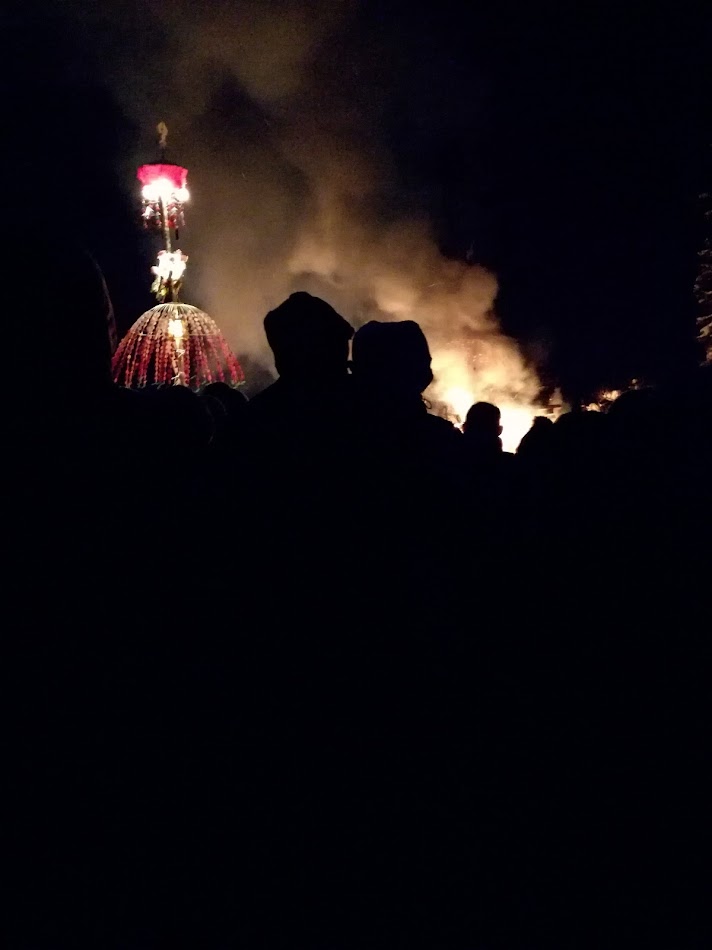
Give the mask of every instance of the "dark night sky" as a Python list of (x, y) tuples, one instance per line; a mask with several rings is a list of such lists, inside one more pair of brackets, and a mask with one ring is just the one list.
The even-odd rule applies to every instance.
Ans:
[[(651, 3), (589, 10), (589, 5), (528, 5), (526, 12), (509, 2), (479, 4), (442, 1), (430, 4), (362, 2), (358, 23), (363, 47), (389, 51), (394, 63), (384, 82), (399, 77), (377, 130), (395, 158), (405, 198), (427, 208), (445, 253), (479, 261), (494, 269), (500, 279), (498, 310), (503, 325), (551, 376), (573, 393), (640, 375), (658, 379), (694, 361), (694, 303), (691, 290), (703, 228), (697, 196), (704, 189), (710, 139), (704, 65), (712, 44), (710, 17), (701, 5)], [(91, 29), (70, 31), (54, 7), (17, 5), (3, 14), (12, 18), (5, 77), (3, 171), (6, 183), (44, 173), (48, 162), (66, 200), (107, 274), (121, 320), (129, 323), (145, 299), (141, 241), (121, 179), (129, 169), (139, 131), (114, 100), (116, 80), (97, 53), (107, 41), (117, 46), (134, 40), (130, 29), (94, 40)], [(148, 51), (147, 37), (136, 34), (136, 46)], [(63, 225), (53, 225), (59, 240)]]

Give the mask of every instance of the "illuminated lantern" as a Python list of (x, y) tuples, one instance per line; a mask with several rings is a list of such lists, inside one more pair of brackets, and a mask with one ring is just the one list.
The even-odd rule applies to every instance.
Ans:
[(143, 207), (142, 216), (144, 227), (157, 229), (163, 232), (170, 231), (178, 232), (184, 224), (184, 205), (190, 196), (187, 187), (187, 169), (177, 165), (159, 163), (143, 165), (138, 169), (137, 176), (143, 187), (142, 191)]

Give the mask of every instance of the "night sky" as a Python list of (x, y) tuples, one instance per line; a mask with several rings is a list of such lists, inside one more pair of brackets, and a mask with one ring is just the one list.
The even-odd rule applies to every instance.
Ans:
[[(518, 339), (543, 376), (574, 396), (636, 377), (659, 381), (695, 364), (695, 308), (692, 290), (703, 226), (698, 194), (707, 188), (710, 134), (705, 62), (712, 44), (711, 16), (702, 5), (649, 3), (636, 14), (633, 4), (590, 10), (575, 4), (518, 6), (510, 3), (364, 3), (353, 5), (351, 47), (334, 46), (328, 82), (336, 82), (341, 69), (356, 77), (362, 109), (373, 92), (380, 105), (373, 124), (396, 169), (400, 200), (428, 214), (444, 254), (484, 264), (495, 271), (501, 284), (497, 310), (504, 330)], [(88, 13), (93, 4), (70, 3), (66, 5), (17, 4), (4, 11), (10, 29), (3, 69), (3, 182), (54, 182), (46, 199), (43, 188), (10, 187), (10, 197), (24, 214), (40, 200), (56, 240), (75, 228), (92, 248), (105, 271), (122, 330), (147, 306), (144, 241), (131, 204), (134, 159), (147, 135), (120, 95), (129, 87), (124, 72), (156, 69), (151, 44), (162, 45), (161, 31), (147, 31), (140, 4), (106, 2), (107, 19), (101, 23)], [(229, 111), (246, 107), (239, 91), (221, 102), (226, 124), (236, 120)], [(350, 61), (348, 49), (359, 49), (358, 60)]]

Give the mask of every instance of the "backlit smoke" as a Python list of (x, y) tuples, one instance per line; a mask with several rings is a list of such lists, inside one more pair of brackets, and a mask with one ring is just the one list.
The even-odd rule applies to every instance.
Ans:
[[(502, 407), (506, 444), (512, 448), (528, 425), (539, 386), (534, 370), (526, 366), (515, 342), (501, 335), (494, 314), (497, 278), (482, 267), (445, 259), (439, 251), (425, 209), (409, 194), (384, 143), (388, 121), (410, 65), (394, 30), (379, 32), (378, 17), (365, 24), (364, 4), (334, 0), (270, 3), (263, 0), (205, 5), (179, 0), (164, 5), (154, 0), (145, 5), (146, 31), (154, 39), (135, 64), (126, 54), (113, 69), (120, 78), (117, 93), (139, 127), (154, 132), (157, 120), (166, 120), (172, 159), (192, 168), (191, 223), (182, 240), (192, 259), (187, 296), (212, 313), (246, 368), (249, 388), (251, 367), (272, 365), (261, 322), (266, 312), (294, 290), (304, 289), (323, 296), (357, 326), (369, 319), (416, 319), (427, 335), (434, 358), (435, 382), (427, 394), (434, 408), (460, 420), (472, 400), (487, 399)], [(131, 158), (138, 163), (154, 158), (144, 152)]]

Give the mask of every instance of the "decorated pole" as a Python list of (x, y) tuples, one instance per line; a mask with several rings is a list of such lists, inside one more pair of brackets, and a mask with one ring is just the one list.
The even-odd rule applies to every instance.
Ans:
[(188, 260), (179, 248), (173, 249), (185, 221), (184, 205), (189, 199), (186, 168), (166, 162), (167, 126), (162, 122), (158, 125), (160, 161), (138, 167), (137, 176), (142, 185), (142, 219), (144, 227), (161, 233), (164, 246), (157, 254), (157, 264), (150, 268), (154, 278), (151, 289), (159, 305), (146, 312), (133, 326), (121, 342), (113, 358), (112, 367), (115, 381), (130, 388), (139, 388), (153, 384), (173, 384), (198, 390), (211, 381), (222, 381), (236, 387), (244, 381), (243, 371), (216, 324), (207, 314), (178, 300)]
[(184, 205), (190, 198), (187, 186), (188, 169), (165, 161), (168, 129), (162, 121), (157, 127), (159, 136), (160, 162), (143, 165), (138, 169), (137, 176), (142, 185), (143, 210), (142, 217), (145, 228), (161, 231), (165, 248), (158, 254), (158, 266), (152, 269), (155, 277), (152, 289), (160, 303), (170, 294), (172, 301), (177, 302), (183, 275), (188, 258), (181, 253), (180, 248), (173, 252), (172, 231), (178, 241), (180, 229), (185, 223)]

